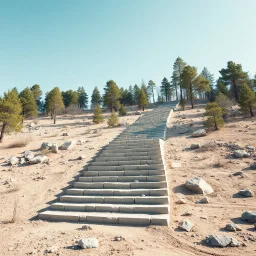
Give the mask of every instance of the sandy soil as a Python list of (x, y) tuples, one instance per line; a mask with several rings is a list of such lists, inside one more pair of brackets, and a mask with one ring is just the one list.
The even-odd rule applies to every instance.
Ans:
[[(256, 255), (256, 242), (246, 241), (247, 247), (219, 249), (209, 248), (198, 243), (209, 234), (228, 234), (223, 229), (229, 221), (239, 222), (239, 217), (244, 210), (256, 210), (256, 204), (255, 197), (246, 199), (233, 197), (241, 188), (249, 188), (256, 192), (256, 172), (247, 168), (254, 160), (254, 155), (247, 159), (233, 159), (230, 150), (225, 147), (216, 147), (212, 141), (235, 142), (242, 146), (249, 145), (256, 146), (255, 130), (256, 120), (237, 118), (229, 123), (221, 131), (211, 132), (205, 137), (195, 139), (190, 137), (191, 132), (202, 126), (203, 110), (199, 105), (195, 110), (178, 111), (174, 112), (169, 124), (169, 138), (166, 143), (166, 161), (168, 165), (168, 177), (171, 199), (171, 227), (131, 227), (99, 225), (90, 225), (94, 229), (87, 231), (81, 229), (82, 224), (66, 223), (51, 223), (35, 219), (37, 212), (43, 209), (59, 195), (62, 191), (86, 165), (101, 147), (105, 145), (118, 134), (125, 129), (125, 124), (132, 124), (139, 116), (129, 116), (121, 118), (122, 126), (113, 129), (107, 128), (107, 124), (95, 125), (91, 123), (91, 115), (77, 116), (73, 118), (67, 117), (58, 120), (55, 126), (49, 118), (45, 118), (39, 121), (41, 130), (7, 137), (4, 143), (0, 147), (0, 214), (0, 222), (11, 219), (13, 210), (14, 202), (18, 202), (16, 223), (0, 224), (0, 255), (44, 255), (45, 251), (53, 246), (58, 248), (57, 252), (49, 255), (81, 256), (90, 255), (133, 255), (137, 256), (148, 255), (156, 256), (221, 255)], [(75, 139), (83, 139), (87, 142), (71, 151), (62, 151), (58, 154), (49, 154), (50, 164), (14, 167), (10, 168), (4, 164), (5, 159), (13, 155), (20, 156), (27, 149), (32, 150), (38, 153), (42, 142), (57, 142), (59, 145), (70, 138)], [(211, 184), (215, 190), (214, 194), (209, 196), (210, 203), (202, 205), (194, 202), (203, 197), (189, 193), (183, 186), (186, 180), (193, 176), (198, 176), (203, 178)], [(99, 249), (79, 250), (76, 245), (78, 240), (87, 237), (95, 237), (99, 239)], [(25, 148), (9, 148), (10, 144), (21, 136), (29, 136), (34, 138)], [(195, 231), (186, 233), (177, 229), (178, 222), (184, 219), (190, 219), (195, 225)], [(244, 233), (256, 234), (251, 225), (240, 223)], [(188, 150), (190, 143), (199, 142), (203, 147), (197, 150)], [(229, 174), (245, 169), (245, 176), (231, 176)], [(187, 204), (179, 205), (174, 203), (180, 198), (185, 198)], [(125, 237), (124, 241), (117, 242), (112, 239), (118, 235)], [(240, 241), (244, 240), (238, 233), (228, 233)], [(173, 161), (181, 164), (181, 168), (171, 168)], [(189, 130), (187, 134), (179, 134), (180, 128)], [(86, 155), (84, 160), (76, 160), (81, 154)], [(187, 212), (191, 212), (192, 216), (186, 217), (181, 215)], [(68, 132), (68, 137), (62, 136), (63, 132)]]

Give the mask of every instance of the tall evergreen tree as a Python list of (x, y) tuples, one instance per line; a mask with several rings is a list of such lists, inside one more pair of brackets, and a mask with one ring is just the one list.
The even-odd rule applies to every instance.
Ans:
[(253, 115), (254, 117), (253, 109), (255, 109), (256, 105), (256, 99), (254, 91), (246, 84), (244, 83), (241, 87), (240, 94), (240, 98), (239, 102), (240, 110), (244, 113), (250, 113), (252, 117)]
[(21, 91), (19, 95), (21, 103), (22, 103), (22, 109), (23, 119), (26, 118), (33, 118), (37, 116), (37, 105), (33, 94), (29, 88), (28, 87)]
[(175, 73), (173, 73), (173, 75), (171, 77), (171, 82), (170, 82), (172, 89), (173, 87), (175, 91), (175, 95), (177, 101), (178, 99), (178, 88), (179, 84), (178, 82), (178, 78), (177, 78)]
[(161, 92), (165, 97), (166, 102), (170, 100), (172, 92), (171, 90), (171, 86), (167, 78), (165, 77), (164, 77), (161, 83), (162, 84), (161, 87)]
[(148, 90), (148, 88), (143, 79), (142, 78), (141, 89), (142, 87), (146, 95), (148, 101), (148, 103), (151, 95), (151, 91)]
[(47, 95), (46, 104), (46, 108), (48, 113), (51, 113), (52, 116), (54, 121), (54, 124), (56, 124), (56, 118), (58, 111), (63, 110), (65, 106), (64, 105), (62, 95), (60, 89), (57, 87), (54, 88), (54, 89), (50, 91)]
[(105, 92), (104, 96), (103, 94), (104, 105), (108, 107), (111, 111), (118, 110), (120, 105), (120, 97), (121, 99), (120, 90), (119, 88), (113, 80), (109, 80), (106, 84), (105, 89), (104, 87)]
[(134, 104), (137, 105), (138, 105), (139, 101), (139, 97), (140, 91), (141, 90), (137, 84), (135, 84), (133, 88), (133, 94)]
[(224, 82), (229, 84), (231, 85), (231, 89), (233, 92), (234, 97), (237, 102), (238, 102), (239, 98), (239, 88), (243, 83), (248, 81), (248, 73), (243, 71), (242, 66), (241, 64), (237, 64), (231, 61), (230, 60), (227, 64), (227, 68), (224, 68), (219, 71), (222, 77), (221, 78)]
[(78, 105), (80, 109), (86, 109), (88, 106), (88, 95), (85, 91), (84, 87), (79, 87), (77, 91), (78, 97)]
[(143, 88), (141, 88), (139, 96), (139, 101), (138, 103), (139, 107), (143, 109), (144, 112), (145, 106), (146, 106), (148, 105), (148, 101), (147, 96)]
[(40, 85), (36, 84), (34, 85), (30, 88), (30, 89), (34, 96), (34, 98), (36, 102), (38, 110), (39, 110), (42, 93), (42, 89), (41, 91)]
[(148, 86), (148, 91), (150, 91), (153, 98), (153, 103), (155, 103), (154, 92), (154, 91), (156, 87), (156, 85), (154, 81), (150, 80), (149, 79)]
[(62, 94), (63, 101), (66, 108), (72, 105), (76, 105), (77, 107), (78, 103), (78, 94), (77, 92), (72, 90), (67, 90), (69, 91), (63, 91)]
[(188, 94), (190, 98), (192, 110), (194, 107), (194, 99), (195, 93), (203, 92), (207, 92), (210, 90), (209, 81), (200, 75), (198, 77), (197, 73), (197, 69), (194, 67), (190, 66), (186, 66), (183, 70), (181, 77), (182, 77), (182, 84), (183, 88), (187, 89)]
[(206, 93), (208, 100), (212, 102), (215, 100), (214, 82), (215, 81), (214, 79), (214, 75), (210, 73), (208, 69), (205, 67), (204, 67), (201, 73), (202, 76), (209, 81), (210, 91)]
[(0, 122), (1, 126), (0, 139), (0, 143), (2, 142), (5, 134), (6, 133), (14, 131), (20, 131), (22, 127), (21, 123), (22, 119), (22, 116), (20, 115), (22, 111), (22, 106), (20, 100), (16, 91), (15, 90), (11, 90), (6, 93), (4, 93), (4, 97), (0, 99)]
[(187, 64), (181, 59), (183, 58), (178, 57), (175, 61), (173, 67), (173, 73), (172, 78), (175, 79), (175, 83), (179, 86), (180, 90), (180, 97), (181, 101), (183, 99), (182, 84), (182, 79), (181, 77), (183, 70)]
[(92, 108), (98, 104), (100, 105), (102, 103), (102, 99), (99, 91), (97, 87), (95, 87), (91, 96), (91, 100)]

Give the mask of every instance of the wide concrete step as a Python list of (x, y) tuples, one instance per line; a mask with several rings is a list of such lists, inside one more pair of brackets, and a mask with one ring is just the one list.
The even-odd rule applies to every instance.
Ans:
[(159, 146), (159, 142), (153, 141), (154, 140), (150, 140), (145, 142), (141, 142), (133, 141), (135, 142), (125, 141), (113, 141), (108, 144), (110, 146), (121, 147), (119, 146), (135, 147), (146, 147)]
[(119, 157), (123, 157), (127, 158), (134, 157), (147, 157), (156, 158), (161, 157), (161, 155), (160, 151), (152, 151), (152, 153), (148, 152), (134, 152), (120, 153), (116, 152), (114, 153), (103, 151), (97, 159), (104, 158), (104, 157), (107, 158), (113, 157), (113, 159)]
[(75, 195), (94, 196), (105, 196), (103, 197), (112, 196), (119, 196), (123, 197), (130, 196), (167, 196), (168, 194), (167, 188), (155, 189), (106, 189), (90, 189), (76, 188), (66, 189), (66, 194), (69, 195)]
[(147, 155), (137, 156), (117, 156), (114, 154), (112, 154), (108, 156), (104, 155), (104, 156), (101, 155), (95, 159), (95, 162), (105, 162), (118, 161), (116, 162), (125, 161), (133, 161), (140, 160), (144, 161), (151, 160), (157, 161), (162, 160), (161, 156), (160, 155), (156, 156)]
[(127, 144), (134, 143), (148, 143), (146, 142), (153, 143), (151, 142), (158, 144), (159, 144), (159, 140), (154, 138), (142, 139), (141, 139), (134, 137), (126, 137), (122, 136), (124, 137), (117, 137), (110, 142), (111, 143), (129, 143)]
[(96, 182), (94, 183), (101, 182), (133, 182), (137, 181), (142, 182), (151, 182), (166, 181), (166, 176), (164, 175), (156, 175), (152, 176), (102, 176), (84, 177), (79, 177), (79, 181), (82, 182)]
[(75, 203), (68, 203), (58, 202), (60, 203), (55, 203), (51, 205), (51, 209), (56, 210), (71, 211), (92, 212), (111, 212), (132, 213), (136, 213), (157, 214), (167, 214), (168, 212), (168, 205), (143, 205), (136, 204), (132, 205), (122, 204), (107, 204), (79, 203), (81, 204)]
[(154, 144), (150, 145), (131, 145), (119, 144), (119, 143), (115, 145), (107, 144), (109, 145), (105, 146), (105, 149), (117, 150), (120, 149), (130, 149), (139, 150), (144, 149), (146, 151), (150, 149), (155, 150), (153, 149), (157, 149), (159, 148), (159, 144), (157, 145)]
[(165, 188), (168, 186), (167, 185), (166, 181), (163, 181), (159, 182), (74, 182), (74, 188), (92, 188), (98, 189), (103, 188), (108, 189), (115, 189), (113, 188), (120, 189), (128, 189), (133, 188), (137, 189), (150, 188)]
[(165, 175), (165, 170), (163, 169), (159, 169), (157, 170), (131, 170), (115, 171), (117, 170), (111, 171), (84, 171), (84, 176), (88, 177), (89, 176), (110, 176), (144, 176), (161, 175)]
[(129, 165), (111, 166), (92, 166), (92, 165), (87, 167), (87, 170), (90, 171), (114, 171), (131, 170), (155, 170), (164, 169), (164, 168), (163, 164), (153, 164), (149, 165)]
[(39, 219), (50, 221), (57, 221), (76, 222), (89, 223), (108, 224), (131, 225), (141, 226), (156, 225), (163, 225), (168, 226), (169, 222), (169, 214), (149, 214), (121, 213), (91, 212), (87, 212), (55, 211), (46, 211), (38, 214)]
[(153, 160), (137, 160), (119, 161), (97, 161), (91, 162), (91, 165), (94, 166), (118, 166), (135, 165), (147, 165), (156, 164), (160, 164), (162, 163), (162, 159), (157, 159)]
[(65, 195), (60, 197), (60, 201), (62, 202), (79, 203), (90, 203), (111, 204), (168, 204), (168, 196), (124, 196), (126, 197), (120, 196), (90, 196), (70, 195)]
[(129, 148), (115, 149), (110, 149), (112, 148), (105, 149), (102, 151), (102, 155), (104, 153), (133, 153), (133, 154), (137, 153), (139, 154), (140, 152), (145, 153), (152, 154), (150, 155), (159, 154), (160, 152), (160, 147), (154, 149), (150, 148), (146, 149), (146, 148), (128, 149)]

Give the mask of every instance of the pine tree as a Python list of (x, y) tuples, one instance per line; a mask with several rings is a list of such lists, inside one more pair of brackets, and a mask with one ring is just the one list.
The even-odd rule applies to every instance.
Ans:
[(216, 131), (217, 130), (224, 125), (223, 112), (221, 107), (215, 102), (209, 102), (206, 107), (206, 111), (204, 115), (208, 118), (207, 119), (204, 124), (205, 124), (206, 127), (214, 127)]
[(124, 116), (127, 115), (127, 112), (124, 106), (121, 104), (119, 110), (119, 114), (120, 116)]
[(175, 81), (175, 82), (180, 88), (180, 99), (183, 99), (182, 84), (182, 77), (181, 77), (183, 70), (187, 64), (181, 59), (183, 58), (178, 57), (175, 61), (173, 67), (173, 73), (172, 77)]
[(146, 95), (148, 102), (150, 101), (151, 91), (148, 90), (148, 88), (143, 79), (142, 78), (141, 89), (142, 87)]
[(84, 87), (79, 87), (77, 91), (78, 97), (78, 105), (80, 109), (86, 109), (88, 105), (88, 96), (86, 92), (85, 91)]
[(138, 105), (139, 103), (139, 95), (141, 90), (137, 84), (135, 84), (133, 88), (133, 95), (134, 105)]
[(93, 122), (97, 124), (104, 122), (103, 116), (102, 115), (102, 111), (99, 104), (97, 104), (95, 109), (94, 111)]
[(99, 91), (97, 87), (95, 87), (91, 96), (91, 100), (92, 108), (98, 104), (101, 104), (102, 103), (102, 99)]
[(17, 92), (14, 91), (16, 90), (12, 90), (5, 93), (4, 92), (4, 97), (0, 99), (0, 123), (2, 127), (1, 128), (0, 139), (0, 143), (2, 142), (5, 134), (6, 133), (14, 131), (20, 131), (22, 127), (21, 123), (22, 119), (22, 116), (20, 115), (22, 111), (22, 106), (19, 98)]
[(65, 106), (64, 105), (62, 95), (59, 88), (57, 87), (54, 88), (54, 89), (50, 91), (47, 95), (46, 102), (46, 109), (49, 114), (50, 112), (54, 121), (54, 124), (56, 124), (56, 116), (58, 111), (63, 110)]
[(169, 82), (166, 77), (164, 77), (161, 83), (162, 84), (160, 89), (163, 96), (164, 94), (166, 101), (166, 102), (170, 100), (172, 92), (171, 90), (171, 86)]
[(222, 109), (223, 114), (223, 118), (226, 119), (227, 117), (228, 112), (228, 108), (232, 106), (233, 104), (233, 103), (230, 99), (230, 98), (226, 96), (226, 95), (221, 92), (220, 91), (216, 97), (216, 101), (215, 99), (216, 102)]
[(209, 84), (210, 88), (209, 92), (206, 92), (206, 95), (209, 101), (213, 102), (215, 99), (216, 94), (215, 96), (214, 85), (214, 75), (210, 73), (208, 69), (205, 67), (204, 67), (201, 73), (202, 77), (203, 77), (209, 81)]
[(153, 103), (155, 103), (154, 92), (154, 91), (156, 87), (156, 85), (154, 81), (150, 80), (149, 79), (148, 86), (148, 90), (150, 91), (153, 98)]
[(104, 96), (103, 94), (104, 105), (108, 107), (111, 111), (116, 110), (120, 107), (120, 100), (121, 96), (120, 94), (120, 90), (116, 84), (113, 80), (109, 80), (106, 84), (105, 89), (104, 87), (105, 92)]
[(19, 96), (22, 104), (22, 109), (23, 119), (26, 118), (33, 118), (37, 116), (37, 105), (33, 94), (29, 88), (28, 87), (21, 91)]
[(254, 116), (253, 110), (256, 106), (256, 99), (255, 94), (251, 88), (246, 84), (245, 83), (241, 86), (240, 93), (240, 97), (239, 102), (240, 110), (245, 114), (250, 113), (252, 117), (253, 116)]
[(147, 106), (148, 104), (148, 102), (146, 94), (143, 88), (141, 88), (139, 96), (139, 103), (138, 101), (139, 108), (142, 108), (144, 112), (145, 106)]
[(75, 104), (77, 107), (78, 103), (78, 94), (77, 92), (72, 90), (67, 90), (69, 91), (62, 92), (62, 96), (65, 107), (66, 108), (72, 105), (74, 106)]
[(41, 91), (40, 85), (36, 84), (34, 85), (30, 88), (30, 89), (34, 96), (34, 98), (36, 102), (38, 110), (39, 110), (42, 93), (42, 89)]
[(117, 116), (114, 110), (113, 110), (107, 122), (110, 127), (115, 127), (119, 125), (119, 121)]

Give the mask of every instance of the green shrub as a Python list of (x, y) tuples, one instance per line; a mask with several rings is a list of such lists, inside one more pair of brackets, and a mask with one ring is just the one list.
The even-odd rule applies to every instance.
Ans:
[(95, 109), (93, 118), (93, 122), (97, 124), (104, 122), (103, 115), (102, 117), (102, 112), (99, 104), (97, 104)]
[(112, 111), (112, 113), (109, 118), (107, 122), (110, 127), (115, 127), (119, 125), (119, 121), (117, 116), (115, 112), (116, 111)]
[(127, 115), (127, 112), (124, 106), (121, 104), (119, 110), (119, 114), (120, 116), (124, 116)]
[(211, 102), (207, 104), (206, 109), (205, 115), (207, 118), (207, 119), (204, 123), (205, 126), (208, 127), (214, 127), (216, 131), (217, 130), (224, 125), (223, 112), (221, 107), (215, 102)]

